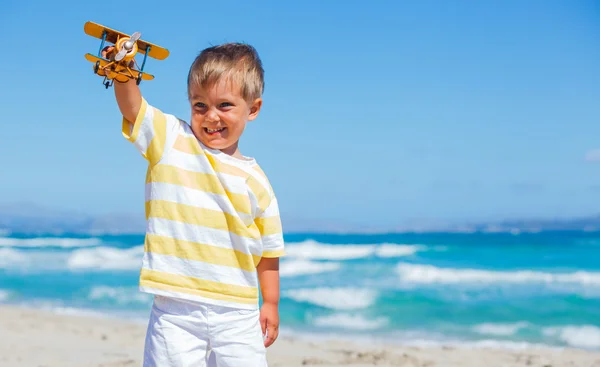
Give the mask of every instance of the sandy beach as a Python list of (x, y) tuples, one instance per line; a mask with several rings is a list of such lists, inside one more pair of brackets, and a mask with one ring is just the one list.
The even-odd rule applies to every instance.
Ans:
[[(144, 339), (145, 325), (116, 319), (52, 313), (48, 311), (2, 306), (0, 310), (0, 339), (0, 367), (99, 367), (140, 366)], [(270, 367), (321, 366), (395, 366), (418, 367), (434, 366), (493, 367), (515, 367), (519, 366), (548, 367), (573, 366), (600, 367), (600, 352), (594, 352), (570, 349), (557, 350), (551, 349), (505, 350), (480, 348), (474, 349), (447, 347), (417, 347), (382, 345), (352, 345), (345, 341), (312, 342), (302, 339), (294, 339), (284, 335), (268, 350)]]

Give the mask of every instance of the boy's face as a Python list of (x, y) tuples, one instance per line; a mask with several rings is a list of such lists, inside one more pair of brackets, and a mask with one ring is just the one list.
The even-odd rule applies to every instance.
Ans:
[(241, 157), (238, 148), (238, 141), (244, 130), (247, 122), (255, 119), (258, 115), (263, 101), (259, 97), (251, 105), (243, 98), (239, 87), (234, 83), (224, 79), (218, 81), (211, 86), (206, 88), (199, 86), (190, 88), (190, 101), (192, 110), (191, 117), (191, 125), (195, 136), (205, 145), (213, 149), (220, 150), (229, 155)]

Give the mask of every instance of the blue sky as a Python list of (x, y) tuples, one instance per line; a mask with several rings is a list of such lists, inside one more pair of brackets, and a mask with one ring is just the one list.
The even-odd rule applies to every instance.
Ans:
[(120, 118), (112, 90), (105, 90), (82, 55), (97, 52), (100, 41), (83, 34), (83, 24), (89, 19), (128, 33), (140, 30), (143, 39), (167, 47), (172, 54), (166, 61), (149, 60), (146, 67), (157, 79), (142, 84), (143, 95), (159, 108), (188, 120), (185, 79), (191, 61), (204, 46), (231, 41), (245, 41), (257, 47), (266, 69), (265, 103), (260, 117), (249, 125), (241, 142), (242, 153), (256, 157), (270, 177), (286, 220), (394, 226), (408, 220), (467, 220), (584, 215), (598, 212), (600, 195), (600, 141), (600, 4), (596, 1), (310, 1), (294, 2), (224, 1), (147, 1), (133, 3), (115, 2), (7, 1), (0, 16), (0, 39), (11, 56), (0, 61), (3, 68), (0, 149), (3, 169), (0, 202), (26, 201), (62, 209), (73, 209), (91, 213), (143, 211), (144, 160), (120, 134)]

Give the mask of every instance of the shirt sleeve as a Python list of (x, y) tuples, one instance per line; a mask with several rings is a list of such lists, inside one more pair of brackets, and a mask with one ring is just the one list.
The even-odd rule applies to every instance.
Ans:
[(261, 234), (263, 249), (262, 257), (269, 258), (273, 258), (285, 256), (284, 241), (281, 220), (277, 200), (275, 196), (272, 196), (268, 207), (255, 218), (255, 222)]
[(123, 117), (122, 124), (122, 132), (124, 137), (131, 142), (142, 155), (145, 158), (149, 161), (150, 165), (154, 165), (158, 163), (164, 155), (166, 148), (172, 145), (176, 137), (179, 126), (179, 120), (173, 116), (164, 113), (158, 109), (148, 104), (148, 102), (142, 97), (142, 103), (135, 121), (132, 123)]

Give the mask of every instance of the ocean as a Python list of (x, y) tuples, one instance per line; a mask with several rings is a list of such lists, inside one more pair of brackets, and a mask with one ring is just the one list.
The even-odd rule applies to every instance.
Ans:
[[(281, 261), (281, 298), (280, 307), (281, 335), (345, 338), (417, 345), (456, 345), (522, 348), (530, 346), (569, 347), (600, 350), (600, 232), (540, 232), (536, 233), (425, 233), (362, 235), (306, 234), (285, 235), (288, 255)], [(0, 234), (0, 303), (48, 309), (61, 313), (117, 316), (146, 322), (152, 297), (137, 290), (137, 281), (143, 246), (143, 235), (83, 236), (79, 235), (37, 236), (7, 233)]]

